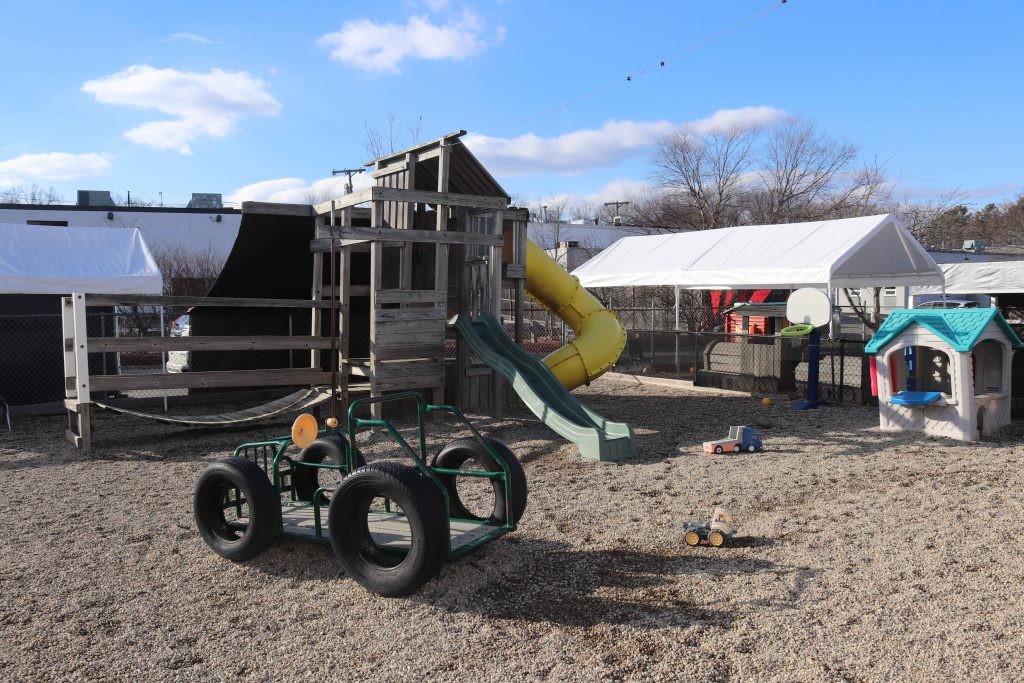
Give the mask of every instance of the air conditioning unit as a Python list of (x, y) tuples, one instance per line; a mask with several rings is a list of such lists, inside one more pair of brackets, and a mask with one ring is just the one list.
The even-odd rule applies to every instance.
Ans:
[(191, 198), (186, 208), (211, 209), (219, 209), (223, 208), (222, 195), (219, 193), (192, 193)]
[(94, 207), (98, 208), (115, 206), (109, 191), (103, 191), (77, 190), (77, 200), (76, 205), (82, 207)]
[(984, 250), (985, 245), (984, 241), (980, 240), (964, 240), (962, 249), (965, 251), (976, 252), (980, 252)]

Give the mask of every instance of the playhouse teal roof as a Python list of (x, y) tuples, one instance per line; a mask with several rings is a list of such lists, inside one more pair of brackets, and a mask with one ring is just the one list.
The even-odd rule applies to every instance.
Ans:
[(989, 323), (994, 320), (1010, 342), (1013, 349), (1024, 348), (1024, 344), (997, 309), (993, 308), (976, 308), (972, 309), (925, 310), (917, 309), (899, 309), (891, 312), (865, 347), (865, 353), (876, 353), (912, 324), (923, 326), (944, 340), (958, 352), (970, 352), (973, 348)]

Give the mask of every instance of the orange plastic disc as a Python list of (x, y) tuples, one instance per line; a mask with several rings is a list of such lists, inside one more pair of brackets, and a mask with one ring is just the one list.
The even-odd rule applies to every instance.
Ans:
[(311, 445), (315, 441), (318, 431), (318, 425), (316, 419), (312, 414), (305, 413), (298, 416), (293, 423), (291, 430), (292, 441), (300, 448), (305, 448)]

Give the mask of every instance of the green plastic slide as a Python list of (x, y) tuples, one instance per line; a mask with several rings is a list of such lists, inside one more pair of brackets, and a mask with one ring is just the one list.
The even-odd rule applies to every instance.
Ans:
[(482, 315), (473, 321), (458, 315), (450, 322), (470, 347), (477, 358), (506, 378), (526, 405), (538, 418), (559, 435), (577, 445), (583, 458), (594, 460), (622, 460), (636, 455), (634, 434), (631, 427), (624, 423), (610, 422), (585, 407), (561, 384), (544, 364), (510, 339), (496, 319), (488, 315)]

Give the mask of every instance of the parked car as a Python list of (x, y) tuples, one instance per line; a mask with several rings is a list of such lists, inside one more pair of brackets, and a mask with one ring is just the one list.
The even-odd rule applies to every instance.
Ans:
[(939, 299), (925, 302), (917, 306), (918, 309), (958, 309), (977, 308), (982, 306), (978, 302), (969, 300), (955, 299), (949, 299), (943, 300)]
[[(169, 351), (167, 355), (167, 371), (173, 373), (190, 372), (190, 351)], [(170, 337), (186, 337), (190, 336), (190, 316), (186, 313), (172, 321), (170, 332)]]

